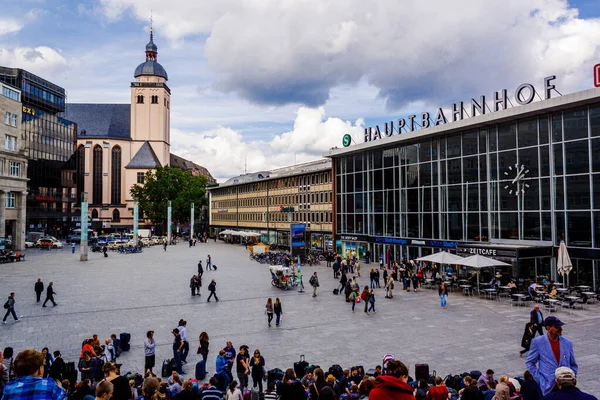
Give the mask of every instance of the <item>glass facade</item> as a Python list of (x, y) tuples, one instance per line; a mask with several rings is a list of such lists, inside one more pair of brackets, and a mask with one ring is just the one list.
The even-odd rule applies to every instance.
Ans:
[[(27, 151), (28, 163), (27, 169), (28, 187), (26, 222), (26, 231), (41, 231), (59, 237), (66, 236), (71, 226), (74, 205), (77, 200), (76, 193), (77, 166), (76, 157), (72, 157), (74, 153), (77, 128), (76, 124), (61, 117), (60, 113), (65, 110), (66, 92), (63, 88), (29, 72), (18, 68), (0, 67), (0, 81), (21, 89), (22, 116), (20, 132), (24, 150)], [(8, 139), (4, 147), (11, 147), (13, 142)], [(6, 92), (9, 96), (14, 96), (14, 94)]]
[(367, 236), (371, 242), (392, 243), (394, 239), (434, 240), (471, 243), (475, 242), (516, 243), (540, 246), (558, 246), (561, 240), (565, 240), (573, 257), (594, 258), (599, 255), (585, 249), (600, 249), (600, 103), (519, 120), (485, 126), (410, 143), (385, 146), (355, 154), (335, 156), (335, 204), (336, 234)]

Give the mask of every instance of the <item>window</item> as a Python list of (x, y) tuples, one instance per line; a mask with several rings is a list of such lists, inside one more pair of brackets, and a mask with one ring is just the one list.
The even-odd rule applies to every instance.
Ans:
[(143, 184), (144, 180), (144, 177), (145, 173), (143, 172), (138, 172), (137, 175), (137, 183), (139, 184)]
[(153, 95), (152, 97), (151, 95), (151, 103), (154, 104), (158, 104), (158, 97), (157, 95)]
[(17, 150), (16, 146), (17, 142), (17, 138), (13, 136), (7, 135), (5, 137), (5, 149), (8, 150), (16, 151)]
[(112, 215), (112, 222), (120, 222), (120, 213), (118, 209), (114, 209)]
[(143, 104), (144, 102), (144, 96), (142, 95), (138, 95), (137, 98), (137, 103), (139, 104)]
[(10, 125), (11, 121), (11, 115), (13, 115), (9, 112), (6, 112), (5, 117), (5, 123), (6, 125)]
[(5, 196), (5, 208), (15, 208), (16, 201), (15, 194), (16, 193), (11, 192), (7, 192)]
[(10, 176), (17, 177), (21, 176), (20, 175), (20, 170), (21, 164), (18, 162), (12, 162), (11, 160), (10, 165)]
[(118, 145), (112, 148), (111, 171), (111, 204), (121, 204), (121, 149)]
[(12, 125), (13, 127), (17, 127), (17, 116), (16, 114), (12, 114)]
[(2, 89), (2, 95), (16, 101), (20, 101), (20, 93), (7, 87), (3, 86)]
[(95, 209), (93, 209), (91, 214), (92, 220), (94, 220), (98, 219), (99, 215), (98, 211)]
[(102, 204), (102, 190), (103, 192), (102, 181), (103, 174), (102, 170), (103, 166), (102, 157), (102, 147), (98, 145), (94, 147), (93, 154), (93, 204)]

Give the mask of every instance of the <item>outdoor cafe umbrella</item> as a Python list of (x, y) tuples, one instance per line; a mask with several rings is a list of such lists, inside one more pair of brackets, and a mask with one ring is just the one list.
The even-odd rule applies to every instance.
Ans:
[(456, 264), (466, 266), (477, 270), (478, 280), (477, 278), (478, 291), (479, 289), (479, 275), (482, 268), (494, 267), (499, 266), (512, 266), (504, 262), (487, 257), (477, 254), (472, 256), (464, 258), (455, 262)]
[(572, 269), (572, 263), (569, 256), (566, 245), (565, 241), (561, 241), (559, 247), (558, 253), (557, 268), (559, 274), (563, 275), (563, 283), (566, 284), (565, 279), (568, 279), (568, 276)]
[(424, 261), (437, 263), (442, 264), (456, 264), (456, 262), (463, 259), (463, 257), (458, 256), (445, 251), (440, 252), (436, 253), (416, 259), (419, 261)]

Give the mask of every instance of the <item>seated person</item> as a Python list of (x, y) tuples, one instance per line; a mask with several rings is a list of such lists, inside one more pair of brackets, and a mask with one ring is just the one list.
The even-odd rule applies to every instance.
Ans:
[(551, 291), (549, 293), (550, 298), (552, 299), (556, 299), (557, 297), (557, 291), (556, 286), (553, 286)]
[(513, 280), (511, 279), (507, 286), (509, 289), (511, 294), (513, 294), (517, 293), (517, 287)]

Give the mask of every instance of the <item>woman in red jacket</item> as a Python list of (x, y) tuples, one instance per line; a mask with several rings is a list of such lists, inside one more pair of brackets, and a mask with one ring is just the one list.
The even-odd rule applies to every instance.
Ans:
[(436, 375), (435, 382), (435, 386), (430, 388), (426, 398), (433, 400), (444, 400), (448, 399), (448, 391), (446, 387), (442, 378)]
[(392, 361), (387, 364), (386, 375), (378, 376), (375, 381), (375, 388), (369, 393), (369, 400), (415, 400), (413, 394), (413, 390), (409, 384), (408, 386), (408, 369), (401, 361)]

